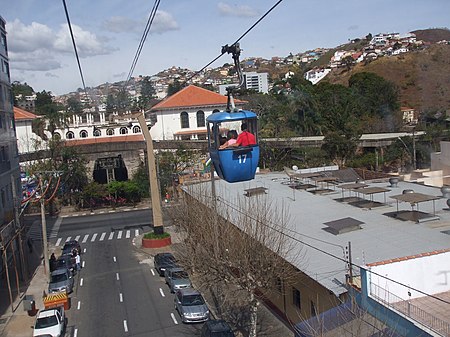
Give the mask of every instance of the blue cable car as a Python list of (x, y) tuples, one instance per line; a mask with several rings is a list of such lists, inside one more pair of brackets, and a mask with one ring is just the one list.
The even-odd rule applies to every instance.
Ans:
[[(210, 156), (215, 169), (219, 176), (226, 181), (231, 183), (236, 182), (252, 180), (254, 178), (259, 161), (259, 146), (257, 140), (257, 116), (254, 112), (245, 110), (241, 110), (234, 112), (220, 112), (214, 113), (206, 118), (208, 133), (208, 144)], [(239, 121), (247, 123), (248, 131), (255, 135), (256, 144), (247, 146), (229, 147), (220, 150), (220, 138), (228, 129), (223, 127), (224, 124), (233, 125), (237, 128), (236, 124), (240, 125)]]

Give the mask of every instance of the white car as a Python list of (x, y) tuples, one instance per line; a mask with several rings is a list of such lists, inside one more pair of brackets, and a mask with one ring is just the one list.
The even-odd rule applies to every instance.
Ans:
[(42, 336), (60, 337), (63, 336), (65, 327), (65, 315), (63, 306), (56, 308), (44, 310), (39, 312), (36, 320), (33, 333), (33, 337)]

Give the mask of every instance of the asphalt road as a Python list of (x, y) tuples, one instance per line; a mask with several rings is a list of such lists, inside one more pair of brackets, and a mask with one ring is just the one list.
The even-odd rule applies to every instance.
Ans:
[[(82, 258), (83, 269), (75, 276), (75, 287), (71, 297), (71, 309), (67, 311), (68, 325), (66, 336), (80, 337), (85, 336), (107, 337), (124, 336), (153, 336), (157, 337), (198, 336), (201, 324), (189, 325), (183, 324), (178, 314), (174, 309), (173, 297), (164, 281), (153, 269), (153, 259), (139, 252), (131, 243), (136, 233), (142, 234), (140, 224), (151, 213), (147, 210), (99, 215), (63, 218), (56, 239), (61, 247), (66, 239), (79, 237), (83, 251)], [(142, 226), (145, 232), (150, 227)], [(86, 241), (82, 242), (87, 235)]]

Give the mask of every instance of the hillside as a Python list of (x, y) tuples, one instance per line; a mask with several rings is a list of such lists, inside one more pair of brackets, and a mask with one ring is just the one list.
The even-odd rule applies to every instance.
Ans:
[[(348, 85), (348, 80), (352, 74), (359, 72), (373, 72), (392, 82), (396, 83), (399, 88), (400, 92), (401, 105), (417, 109), (419, 112), (433, 108), (437, 108), (446, 110), (450, 110), (450, 45), (437, 45), (437, 44), (425, 49), (396, 56), (386, 57), (382, 57), (365, 65), (362, 63), (358, 64), (349, 71), (342, 70), (334, 71), (326, 79), (332, 83), (339, 83), (344, 85)], [(434, 34), (435, 39), (438, 35)]]
[(450, 41), (450, 30), (446, 28), (434, 28), (432, 29), (418, 30), (412, 31), (416, 36), (417, 39), (420, 40), (427, 42), (434, 43), (444, 40)]

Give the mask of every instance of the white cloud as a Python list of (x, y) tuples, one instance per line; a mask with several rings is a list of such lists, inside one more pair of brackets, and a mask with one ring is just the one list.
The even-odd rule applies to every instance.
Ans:
[(178, 24), (171, 14), (164, 11), (157, 11), (151, 28), (150, 31), (152, 33), (161, 33), (159, 34), (169, 31), (178, 30), (179, 28)]
[(246, 5), (236, 5), (232, 6), (228, 4), (221, 2), (218, 5), (218, 9), (220, 14), (224, 16), (248, 17), (254, 17), (258, 15), (258, 11)]
[(141, 31), (144, 23), (140, 23), (137, 21), (126, 17), (118, 16), (114, 16), (104, 21), (102, 25), (105, 30), (115, 33), (120, 33), (124, 32), (135, 33)]

